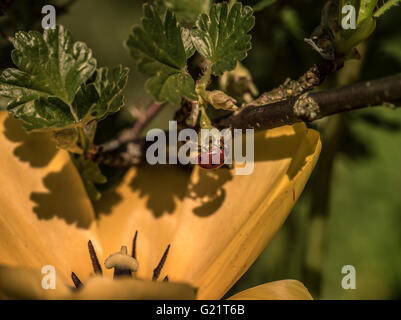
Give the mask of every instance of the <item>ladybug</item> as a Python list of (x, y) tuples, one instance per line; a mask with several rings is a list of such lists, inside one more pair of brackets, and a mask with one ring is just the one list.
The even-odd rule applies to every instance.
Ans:
[[(210, 170), (219, 168), (224, 165), (224, 159), (225, 161), (224, 153), (224, 149), (220, 147), (214, 147), (210, 150), (204, 151), (205, 152), (200, 152), (198, 156), (197, 163), (201, 168)], [(218, 159), (217, 163), (213, 163), (213, 159), (217, 156), (215, 155), (218, 154)]]

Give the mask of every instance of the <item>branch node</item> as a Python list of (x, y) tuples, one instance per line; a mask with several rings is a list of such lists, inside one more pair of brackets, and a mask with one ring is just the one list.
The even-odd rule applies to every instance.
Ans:
[(304, 93), (298, 98), (293, 107), (293, 111), (296, 116), (305, 121), (308, 122), (315, 120), (319, 115), (320, 113), (320, 108), (318, 104), (309, 94), (310, 93)]

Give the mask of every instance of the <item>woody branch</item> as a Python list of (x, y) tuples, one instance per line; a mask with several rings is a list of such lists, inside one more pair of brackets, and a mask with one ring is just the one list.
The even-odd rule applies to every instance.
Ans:
[(235, 114), (217, 121), (215, 125), (220, 128), (225, 127), (229, 127), (241, 129), (252, 128), (256, 130), (264, 130), (298, 122), (311, 122), (334, 114), (358, 109), (373, 106), (379, 106), (387, 103), (392, 104), (401, 100), (401, 74), (380, 78), (380, 79), (358, 83), (353, 85), (317, 92), (305, 93), (299, 96), (276, 102), (263, 105), (255, 106), (250, 105)]
[[(268, 99), (269, 103), (255, 106), (251, 104), (247, 106), (240, 111), (227, 117), (215, 121), (214, 125), (219, 128), (228, 128), (264, 130), (300, 122), (311, 122), (335, 114), (359, 109), (372, 106), (377, 106), (401, 102), (401, 74), (364, 82), (342, 87), (316, 92), (307, 92), (297, 96), (277, 101), (280, 91), (288, 89), (287, 85), (271, 91), (272, 95)], [(96, 162), (114, 166), (129, 166), (138, 164), (142, 162), (147, 144), (144, 138), (138, 138), (138, 130), (132, 130), (138, 127), (143, 128), (143, 122), (131, 129), (127, 129), (115, 139), (103, 145), (96, 157)], [(153, 118), (165, 104), (155, 104), (155, 108), (150, 108), (149, 118)], [(134, 147), (138, 150), (134, 154), (118, 151), (122, 145)], [(312, 89), (312, 85), (306, 89)]]

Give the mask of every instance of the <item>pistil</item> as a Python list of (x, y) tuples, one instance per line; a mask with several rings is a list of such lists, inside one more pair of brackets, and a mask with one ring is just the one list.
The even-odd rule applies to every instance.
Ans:
[(139, 266), (137, 261), (134, 257), (127, 255), (127, 246), (122, 246), (120, 252), (115, 253), (111, 255), (106, 259), (105, 263), (105, 267), (108, 269), (114, 268), (114, 278), (125, 276), (131, 276), (132, 272), (136, 272)]

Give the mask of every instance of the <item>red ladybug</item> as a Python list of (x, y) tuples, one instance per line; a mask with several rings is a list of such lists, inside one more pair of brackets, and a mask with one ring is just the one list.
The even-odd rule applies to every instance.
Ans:
[[(220, 167), (224, 164), (224, 150), (225, 149), (216, 147), (211, 150), (210, 150), (202, 152), (198, 155), (197, 163), (201, 168), (208, 169), (216, 169)], [(213, 163), (213, 158), (214, 158), (217, 153), (218, 155), (218, 161), (217, 163)]]

